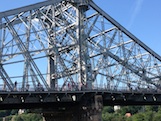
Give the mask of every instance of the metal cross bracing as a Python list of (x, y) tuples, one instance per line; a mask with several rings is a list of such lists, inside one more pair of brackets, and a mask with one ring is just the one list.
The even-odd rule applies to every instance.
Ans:
[(102, 90), (108, 90), (123, 91), (127, 90), (148, 91), (159, 91), (161, 88), (161, 57), (148, 47), (102, 10), (91, 0), (49, 0), (51, 1), (46, 1), (32, 5), (0, 13), (0, 51), (0, 90), (11, 91), (17, 90), (18, 91), (47, 91), (51, 90), (62, 91), (71, 90), (69, 91), (82, 90), (93, 90), (97, 89)]

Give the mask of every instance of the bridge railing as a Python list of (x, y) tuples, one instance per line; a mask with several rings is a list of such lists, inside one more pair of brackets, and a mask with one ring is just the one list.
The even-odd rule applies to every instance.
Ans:
[[(62, 88), (62, 85), (60, 85), (58, 86), (54, 90), (50, 89), (52, 90), (48, 90), (51, 91), (63, 92), (70, 91), (102, 91), (117, 92), (122, 92), (137, 93), (161, 93), (161, 89), (145, 88), (130, 88), (130, 89), (126, 87), (125, 89), (125, 87), (119, 88), (115, 89), (117, 88), (107, 88), (107, 86), (105, 86), (93, 85), (92, 89), (88, 89), (84, 86), (78, 85), (71, 86), (73, 85), (67, 85)], [(38, 91), (36, 92), (40, 91), (49, 91), (46, 89), (42, 86), (37, 86), (36, 88), (34, 87), (30, 87), (23, 89), (22, 88), (20, 84), (18, 84), (16, 88), (15, 86), (13, 91), (17, 91), (21, 92), (32, 91), (30, 92)], [(0, 92), (9, 91), (10, 91), (10, 90), (4, 87), (5, 86), (1, 84), (0, 87)]]

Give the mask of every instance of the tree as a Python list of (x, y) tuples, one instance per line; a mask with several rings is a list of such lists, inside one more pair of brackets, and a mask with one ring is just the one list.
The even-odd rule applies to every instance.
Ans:
[(117, 112), (121, 114), (121, 115), (125, 115), (127, 113), (135, 114), (139, 112), (140, 111), (142, 107), (140, 106), (122, 106), (120, 110)]
[(138, 113), (134, 115), (133, 114), (132, 121), (144, 121), (144, 113)]
[(145, 106), (145, 111), (156, 111), (157, 113), (158, 109), (158, 106)]
[(144, 113), (144, 117), (145, 121), (153, 121), (154, 113), (153, 111), (148, 111)]
[(13, 116), (12, 120), (15, 121), (24, 121), (22, 117), (20, 116), (22, 115), (17, 115)]
[(114, 113), (114, 108), (111, 106), (105, 106), (103, 109), (102, 113), (106, 113), (106, 112), (110, 113)]
[(5, 117), (10, 115), (11, 114), (11, 110), (0, 110), (0, 117)]
[(103, 113), (102, 116), (102, 120), (105, 121), (112, 121), (113, 115), (113, 114), (106, 112), (107, 113)]
[(153, 120), (154, 121), (160, 121), (161, 119), (161, 113), (159, 112), (155, 114)]
[(15, 121), (42, 121), (43, 119), (41, 115), (40, 114), (36, 114), (28, 113), (30, 114), (25, 114), (17, 115), (13, 116), (12, 120)]
[(11, 111), (10, 115), (14, 115), (18, 113), (18, 109), (15, 109)]

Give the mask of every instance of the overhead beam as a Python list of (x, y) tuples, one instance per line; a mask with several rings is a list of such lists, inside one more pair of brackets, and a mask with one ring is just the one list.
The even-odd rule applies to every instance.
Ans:
[(39, 8), (45, 6), (54, 4), (62, 2), (64, 0), (49, 0), (51, 1), (47, 1), (34, 4), (23, 7), (10, 10), (3, 12), (0, 13), (0, 18), (2, 18), (8, 16), (9, 16), (20, 13), (24, 11), (27, 11)]
[(98, 6), (92, 1), (89, 2), (89, 3), (92, 8), (94, 9), (109, 21), (119, 29), (123, 32), (129, 37), (133, 40), (139, 45), (147, 51), (156, 58), (160, 61), (161, 61), (161, 56), (160, 56), (151, 49), (146, 45), (142, 42), (136, 37), (121, 25), (111, 17)]

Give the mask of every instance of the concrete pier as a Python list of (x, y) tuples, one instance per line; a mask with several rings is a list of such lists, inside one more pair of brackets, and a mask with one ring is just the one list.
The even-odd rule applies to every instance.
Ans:
[(81, 102), (80, 102), (76, 105), (72, 106), (68, 105), (60, 107), (56, 109), (45, 109), (43, 110), (43, 114), (45, 121), (102, 121), (102, 117), (101, 117), (103, 105), (102, 101), (102, 97), (101, 95), (97, 95), (88, 100), (87, 101), (85, 97)]

